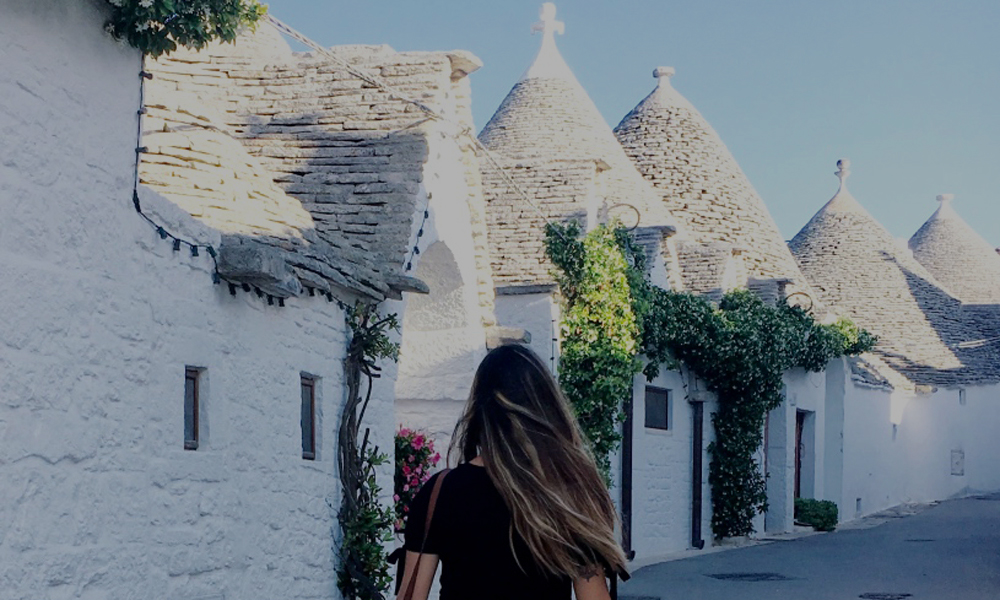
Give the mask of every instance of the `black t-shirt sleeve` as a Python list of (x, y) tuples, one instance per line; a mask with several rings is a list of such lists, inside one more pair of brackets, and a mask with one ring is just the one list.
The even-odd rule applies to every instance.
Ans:
[[(409, 551), (421, 552), (425, 532), (424, 528), (431, 495), (434, 486), (441, 473), (433, 476), (424, 484), (411, 503), (404, 534), (404, 548)], [(441, 555), (441, 521), (439, 512), (441, 507), (441, 491), (439, 497), (429, 534), (423, 548), (423, 553)]]

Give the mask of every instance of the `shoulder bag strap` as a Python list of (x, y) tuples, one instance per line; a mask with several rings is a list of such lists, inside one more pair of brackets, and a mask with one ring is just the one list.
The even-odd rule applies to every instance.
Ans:
[(421, 549), (414, 566), (413, 572), (407, 584), (402, 600), (412, 600), (416, 581), (420, 565), (420, 559), (424, 553), (426, 545), (426, 541), (429, 535), (435, 509), (439, 494), (445, 477), (451, 469), (444, 469), (437, 478), (432, 489), (426, 516), (421, 545)]

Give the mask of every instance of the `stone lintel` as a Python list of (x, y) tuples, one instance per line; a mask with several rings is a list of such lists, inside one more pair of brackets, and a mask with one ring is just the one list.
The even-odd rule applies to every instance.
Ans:
[(285, 252), (242, 235), (223, 235), (220, 246), (218, 260), (219, 275), (226, 280), (253, 285), (268, 294), (281, 298), (299, 296), (302, 292), (302, 285), (285, 258)]
[(503, 345), (512, 344), (529, 344), (531, 341), (531, 333), (522, 328), (498, 326), (485, 327), (486, 333), (486, 343), (487, 349), (492, 349)]
[(429, 286), (423, 281), (417, 278), (400, 274), (386, 276), (386, 282), (391, 290), (399, 292), (406, 292), (422, 294), (429, 294), (430, 290)]
[(557, 286), (554, 282), (547, 284), (521, 285), (497, 286), (494, 292), (498, 295), (518, 295), (541, 294), (551, 293), (557, 290)]

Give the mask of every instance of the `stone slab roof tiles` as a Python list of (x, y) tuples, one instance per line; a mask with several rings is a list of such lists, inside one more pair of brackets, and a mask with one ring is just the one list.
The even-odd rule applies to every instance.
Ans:
[(849, 161), (839, 161), (841, 186), (837, 193), (791, 241), (790, 247), (802, 270), (825, 304), (842, 310), (857, 323), (880, 337), (871, 364), (881, 362), (904, 376), (910, 385), (950, 386), (997, 381), (1000, 374), (1000, 358), (993, 347), (976, 343), (983, 338), (981, 332), (963, 312), (961, 302), (949, 294), (928, 271), (899, 246), (895, 239), (854, 198), (843, 183), (848, 173)]
[(959, 216), (952, 205), (953, 194), (938, 195), (940, 206), (909, 240), (909, 246), (915, 259), (919, 262), (954, 295), (965, 303), (1000, 305), (1000, 258), (993, 247)]
[(679, 236), (703, 244), (723, 243), (742, 248), (749, 275), (755, 278), (793, 281), (789, 291), (802, 290), (812, 296), (807, 284), (767, 208), (717, 133), (693, 105), (670, 85), (673, 67), (660, 67), (653, 72), (658, 81), (657, 87), (621, 121), (614, 131), (621, 144), (642, 175), (653, 184), (679, 226)]
[[(147, 141), (155, 150), (143, 163), (143, 180), (205, 221), (294, 253), (300, 259), (292, 261), (297, 276), (310, 286), (337, 285), (364, 296), (380, 299), (419, 285), (407, 279), (404, 268), (414, 237), (418, 200), (434, 127), (418, 108), (352, 75), (343, 65), (324, 55), (292, 53), (277, 31), (266, 24), (255, 35), (242, 36), (236, 44), (213, 45), (199, 52), (179, 51), (148, 65), (154, 75), (147, 98), (153, 107)], [(465, 52), (397, 52), (386, 46), (352, 46), (334, 50), (356, 67), (376, 74), (399, 91), (452, 114), (463, 113), (454, 82), (476, 68), (477, 60)]]
[(736, 288), (745, 286), (748, 279), (744, 261), (742, 259), (743, 250), (730, 244), (722, 242), (701, 243), (684, 240), (678, 240), (675, 245), (681, 270), (681, 276), (684, 290), (706, 296), (713, 300), (718, 301), (724, 293)]
[[(542, 32), (541, 48), (530, 68), (508, 94), (478, 137), (501, 164), (511, 169), (510, 176), (527, 195), (527, 200), (518, 194), (485, 163), (483, 173), (487, 202), (494, 274), (497, 285), (547, 284), (552, 282), (547, 261), (534, 256), (544, 235), (538, 227), (538, 217), (555, 221), (581, 214), (593, 214), (609, 209), (634, 225), (636, 211), (641, 226), (670, 226), (673, 220), (648, 183), (643, 180), (616, 140), (611, 130), (556, 48), (554, 35), (562, 32), (562, 23), (555, 21), (555, 6), (547, 2), (542, 9), (542, 20), (534, 29)], [(511, 239), (523, 240), (527, 245), (518, 248)], [(618, 207), (625, 203), (636, 209)], [(543, 177), (553, 177), (547, 183)]]

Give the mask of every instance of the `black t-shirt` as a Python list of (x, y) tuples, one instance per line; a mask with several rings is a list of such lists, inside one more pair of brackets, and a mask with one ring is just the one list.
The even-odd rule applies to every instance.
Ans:
[[(514, 541), (519, 567), (511, 548), (510, 537), (512, 532), (510, 512), (483, 467), (465, 463), (450, 471), (442, 484), (424, 552), (439, 556), (441, 564), (441, 587), (440, 600), (569, 600), (571, 596), (571, 580), (566, 577), (546, 574), (537, 566), (521, 536), (513, 531)], [(439, 473), (426, 482), (414, 500), (408, 514), (404, 547), (409, 551), (420, 552), (424, 526), (431, 493)]]

